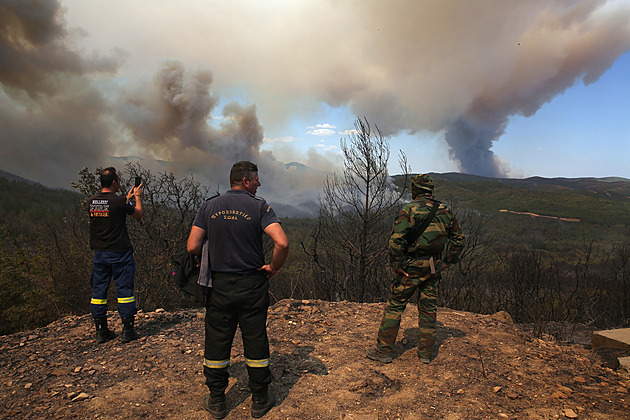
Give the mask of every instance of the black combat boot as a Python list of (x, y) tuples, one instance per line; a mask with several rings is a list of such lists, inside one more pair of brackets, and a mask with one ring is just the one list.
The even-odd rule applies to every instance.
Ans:
[(130, 317), (122, 318), (123, 327), (121, 341), (125, 343), (129, 342), (138, 338), (138, 336), (134, 329), (134, 317), (132, 316)]
[(252, 394), (252, 399), (251, 416), (255, 418), (259, 418), (264, 416), (274, 406), (276, 401), (273, 392), (270, 390), (265, 389), (263, 390)]
[(203, 404), (203, 408), (211, 414), (214, 419), (223, 419), (227, 414), (227, 410), (225, 402), (225, 394), (223, 393), (218, 394), (210, 392), (204, 399)]
[(107, 322), (107, 318), (95, 318), (94, 320), (96, 328), (96, 340), (98, 344), (103, 343), (114, 338), (115, 336), (114, 332), (108, 329)]

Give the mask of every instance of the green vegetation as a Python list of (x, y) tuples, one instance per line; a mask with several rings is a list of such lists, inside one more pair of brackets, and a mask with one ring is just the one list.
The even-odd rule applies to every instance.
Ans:
[[(630, 180), (561, 179), (495, 180), (459, 174), (435, 174), (437, 198), (452, 205), (467, 236), (467, 246), (461, 264), (445, 272), (440, 291), (441, 305), (482, 313), (507, 310), (517, 322), (531, 323), (542, 333), (547, 321), (581, 322), (604, 328), (627, 325), (630, 319)], [(75, 188), (83, 193), (48, 189), (40, 185), (0, 178), (0, 334), (41, 326), (61, 316), (89, 312), (91, 253), (88, 243), (88, 222), (82, 200), (98, 189), (94, 172), (85, 169), (80, 172)], [(195, 305), (192, 299), (182, 294), (170, 280), (172, 256), (183, 248), (194, 216), (201, 203), (211, 193), (192, 179), (177, 179), (171, 174), (153, 174), (136, 165), (127, 165), (123, 186), (129, 186), (134, 176), (139, 173), (145, 181), (145, 216), (141, 224), (131, 219), (128, 224), (135, 248), (137, 272), (137, 301), (142, 310), (173, 309)], [(286, 263), (271, 283), (272, 300), (276, 301), (284, 298), (340, 300), (337, 282), (345, 279), (351, 266), (323, 240), (321, 219), (281, 218), (292, 248)], [(380, 264), (365, 294), (370, 301), (381, 301), (386, 298), (390, 276), (386, 265)], [(547, 216), (579, 218), (579, 223), (507, 213), (498, 210), (529, 212)], [(392, 225), (384, 223), (381, 234), (388, 235)], [(112, 286), (110, 301), (115, 302)]]
[(559, 189), (551, 192), (546, 188), (531, 189), (494, 182), (478, 182), (466, 184), (442, 181), (437, 177), (438, 188), (437, 194), (444, 197), (455, 197), (460, 205), (491, 214), (503, 209), (521, 212), (530, 212), (542, 215), (570, 218), (578, 218), (583, 223), (601, 225), (630, 225), (630, 201), (628, 197), (610, 196), (597, 191), (572, 189)]
[(50, 189), (38, 184), (31, 184), (24, 182), (8, 180), (0, 177), (0, 225), (9, 226), (12, 233), (16, 235), (24, 235), (29, 238), (35, 236), (39, 225), (51, 217), (58, 217), (74, 207), (81, 198), (81, 194), (68, 190)]
[[(559, 254), (572, 253), (583, 244), (591, 240), (619, 244), (630, 243), (630, 180), (599, 180), (590, 178), (578, 179), (555, 179), (533, 178), (521, 180), (491, 179), (462, 174), (434, 174), (437, 198), (450, 204), (459, 211), (471, 210), (486, 220), (486, 229), (501, 243), (528, 249), (534, 249)], [(543, 216), (580, 219), (575, 222), (503, 212), (501, 210), (533, 213)], [(396, 178), (398, 185), (402, 181)]]

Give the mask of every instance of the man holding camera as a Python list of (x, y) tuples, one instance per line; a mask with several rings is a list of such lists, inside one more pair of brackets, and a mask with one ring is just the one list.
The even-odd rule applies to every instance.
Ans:
[[(118, 309), (123, 325), (121, 342), (128, 342), (138, 338), (134, 328), (134, 317), (137, 311), (135, 302), (134, 291), (135, 265), (132, 246), (126, 226), (126, 216), (129, 215), (136, 219), (141, 219), (143, 212), (141, 200), (142, 188), (138, 178), (135, 185), (125, 197), (115, 194), (120, 191), (120, 178), (115, 168), (109, 167), (101, 170), (100, 179), (102, 189), (100, 193), (89, 199), (90, 229), (90, 247), (94, 250), (93, 271), (91, 279), (92, 293), (90, 308), (96, 327), (96, 342), (103, 343), (116, 336), (107, 326), (107, 297), (110, 281), (113, 277), (117, 292)], [(132, 198), (136, 201), (133, 205), (129, 202)]]

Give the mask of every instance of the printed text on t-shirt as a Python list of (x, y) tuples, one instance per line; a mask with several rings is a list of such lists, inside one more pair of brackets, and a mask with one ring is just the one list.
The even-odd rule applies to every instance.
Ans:
[(213, 219), (221, 218), (227, 220), (237, 220), (239, 216), (240, 217), (245, 219), (246, 220), (251, 220), (251, 217), (246, 213), (241, 211), (235, 210), (223, 210), (213, 214), (210, 218)]
[(109, 217), (109, 200), (93, 200), (90, 204), (90, 217)]

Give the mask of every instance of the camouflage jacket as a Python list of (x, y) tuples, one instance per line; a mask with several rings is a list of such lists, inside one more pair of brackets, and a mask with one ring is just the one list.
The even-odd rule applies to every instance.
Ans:
[[(392, 269), (400, 269), (406, 261), (434, 255), (442, 254), (442, 260), (449, 265), (458, 262), (465, 243), (465, 239), (460, 226), (452, 212), (445, 204), (441, 203), (435, 216), (422, 235), (412, 244), (408, 245), (405, 237), (412, 226), (422, 222), (429, 214), (433, 205), (432, 196), (428, 194), (418, 196), (415, 200), (405, 205), (394, 222), (393, 231), (389, 241), (389, 258)], [(444, 249), (449, 241), (448, 249)]]

